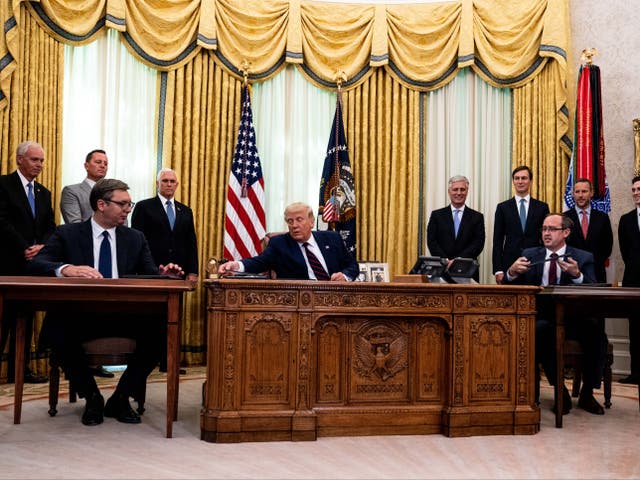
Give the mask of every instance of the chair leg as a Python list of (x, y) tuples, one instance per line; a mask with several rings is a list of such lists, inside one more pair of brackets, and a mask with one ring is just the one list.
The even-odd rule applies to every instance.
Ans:
[(48, 412), (51, 417), (55, 416), (57, 413), (57, 407), (59, 391), (60, 370), (58, 366), (53, 363), (50, 368), (49, 381), (49, 407), (50, 407)]
[(604, 405), (606, 409), (610, 408), (612, 404), (611, 400), (612, 394), (612, 375), (613, 353), (612, 344), (609, 344), (609, 346), (604, 367), (603, 374), (604, 400), (605, 398)]

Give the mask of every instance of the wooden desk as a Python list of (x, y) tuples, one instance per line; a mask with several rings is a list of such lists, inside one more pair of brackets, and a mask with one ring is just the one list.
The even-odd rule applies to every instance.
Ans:
[[(557, 428), (562, 428), (563, 417), (562, 413), (563, 407), (564, 369), (565, 311), (573, 315), (587, 315), (617, 318), (618, 317), (628, 317), (633, 312), (637, 312), (640, 304), (640, 288), (628, 288), (600, 287), (584, 285), (580, 286), (569, 286), (546, 287), (538, 294), (541, 299), (551, 299), (555, 304), (556, 328), (556, 337), (557, 383), (554, 389), (554, 394), (556, 405), (556, 419), (555, 423)], [(640, 397), (640, 385), (638, 391)]]
[[(0, 319), (5, 303), (17, 302), (26, 309), (31, 310), (95, 311), (106, 312), (142, 312), (165, 314), (167, 319), (167, 410), (166, 433), (167, 438), (172, 437), (172, 422), (177, 419), (179, 352), (179, 335), (182, 293), (195, 288), (188, 282), (180, 280), (93, 279), (44, 277), (14, 277), (0, 277)], [(25, 317), (19, 315), (16, 327), (14, 417), (14, 424), (20, 424), (24, 376), (24, 366)]]
[(412, 434), (441, 433), (450, 436), (501, 434), (533, 434), (539, 431), (540, 412), (534, 401), (535, 294), (540, 287), (390, 283), (336, 283), (328, 282), (226, 279), (206, 280), (208, 327), (207, 376), (204, 407), (201, 414), (201, 439), (212, 442), (291, 440), (315, 440), (318, 436)]

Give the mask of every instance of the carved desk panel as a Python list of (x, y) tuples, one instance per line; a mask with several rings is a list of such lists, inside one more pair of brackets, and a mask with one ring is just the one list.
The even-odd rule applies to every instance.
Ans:
[(493, 434), (535, 434), (539, 429), (540, 412), (534, 401), (535, 287), (390, 283), (346, 283), (262, 280), (215, 280), (204, 282), (208, 292), (208, 349), (205, 400), (201, 415), (201, 439), (213, 442), (273, 440), (315, 440), (317, 436), (344, 435), (443, 433), (449, 436)]

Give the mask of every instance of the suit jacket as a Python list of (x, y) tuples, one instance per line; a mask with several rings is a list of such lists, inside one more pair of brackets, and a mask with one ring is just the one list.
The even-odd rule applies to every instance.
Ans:
[(86, 180), (77, 184), (69, 185), (63, 188), (61, 195), (60, 206), (61, 212), (65, 223), (77, 223), (88, 220), (92, 216), (93, 212), (91, 207), (89, 198), (92, 187)]
[[(27, 272), (34, 275), (55, 276), (55, 270), (65, 264), (94, 266), (93, 244), (91, 220), (80, 223), (66, 224), (58, 227), (42, 249), (28, 265)], [(140, 231), (119, 225), (116, 229), (116, 244), (118, 275), (143, 274), (158, 274), (158, 269), (152, 258), (146, 239)]]
[[(524, 256), (533, 263), (541, 262), (533, 266), (523, 274), (515, 278), (509, 283), (528, 285), (541, 285), (542, 281), (544, 266), (542, 262), (546, 256), (546, 247), (532, 247), (524, 250), (521, 256)], [(567, 245), (565, 254), (577, 261), (580, 271), (583, 276), (583, 283), (595, 283), (594, 257), (592, 253)], [(573, 284), (573, 278), (567, 273), (562, 271), (558, 284), (563, 285), (568, 285)], [(505, 280), (506, 278), (506, 271), (511, 265), (505, 268)]]
[[(246, 272), (259, 273), (271, 270), (275, 271), (278, 279), (309, 279), (308, 272), (304, 257), (298, 242), (288, 234), (272, 236), (266, 248), (261, 254), (252, 258), (242, 260)], [(352, 280), (356, 278), (359, 272), (358, 263), (348, 251), (339, 233), (328, 231), (314, 231), (312, 233), (322, 253), (330, 275), (337, 272), (341, 272)]]
[(620, 250), (625, 266), (623, 277), (623, 286), (640, 286), (640, 230), (638, 226), (638, 214), (635, 208), (633, 210), (621, 216), (618, 229), (618, 238)]
[(36, 208), (36, 214), (34, 219), (23, 185), (17, 171), (7, 175), (0, 176), (0, 275), (17, 275), (24, 274), (26, 265), (23, 251), (32, 245), (45, 243), (55, 229), (55, 223), (50, 191), (38, 182), (34, 182), (34, 192)]
[(573, 208), (563, 213), (574, 222), (574, 227), (566, 241), (568, 245), (590, 252), (594, 255), (595, 271), (595, 277), (597, 282), (602, 283), (606, 283), (606, 269), (605, 265), (606, 261), (611, 255), (613, 243), (613, 234), (609, 216), (605, 213), (591, 208), (589, 223), (586, 240), (583, 235), (579, 216), (575, 208)]
[(192, 210), (187, 206), (174, 200), (175, 210), (175, 218), (174, 229), (171, 230), (165, 208), (160, 198), (156, 196), (137, 203), (132, 215), (131, 227), (144, 233), (148, 242), (154, 261), (159, 265), (165, 265), (171, 262), (179, 264), (186, 274), (198, 274), (199, 270), (197, 243)]
[(496, 209), (494, 225), (492, 261), (494, 273), (500, 271), (505, 272), (521, 254), (524, 249), (541, 245), (541, 234), (540, 229), (546, 216), (549, 212), (549, 206), (544, 202), (531, 198), (527, 215), (524, 233), (521, 227), (519, 209), (514, 196), (512, 198), (498, 204)]
[(432, 211), (427, 228), (427, 243), (431, 255), (451, 259), (456, 257), (477, 258), (483, 250), (485, 239), (484, 218), (482, 214), (466, 206), (461, 219), (457, 238), (455, 235), (451, 206)]

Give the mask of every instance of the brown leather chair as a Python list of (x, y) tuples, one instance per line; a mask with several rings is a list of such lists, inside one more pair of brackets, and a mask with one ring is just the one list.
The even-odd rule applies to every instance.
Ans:
[[(82, 344), (87, 356), (89, 365), (126, 365), (135, 351), (136, 343), (134, 339), (122, 337), (106, 337), (88, 341)], [(57, 408), (59, 391), (60, 369), (53, 355), (50, 362), (49, 389), (49, 415), (54, 417), (57, 413)], [(144, 405), (146, 392), (142, 392), (140, 398), (136, 398), (138, 406), (137, 410), (140, 415), (144, 412)], [(69, 387), (69, 399), (70, 403), (76, 402), (77, 394), (70, 382)]]
[[(578, 340), (569, 340), (564, 341), (564, 361), (565, 369), (570, 366), (573, 370), (573, 381), (571, 394), (575, 399), (579, 396), (582, 374), (582, 362), (583, 352)], [(613, 344), (608, 342), (603, 376), (604, 404), (605, 408), (610, 408), (612, 404), (611, 402), (612, 390), (612, 374), (613, 352)]]

